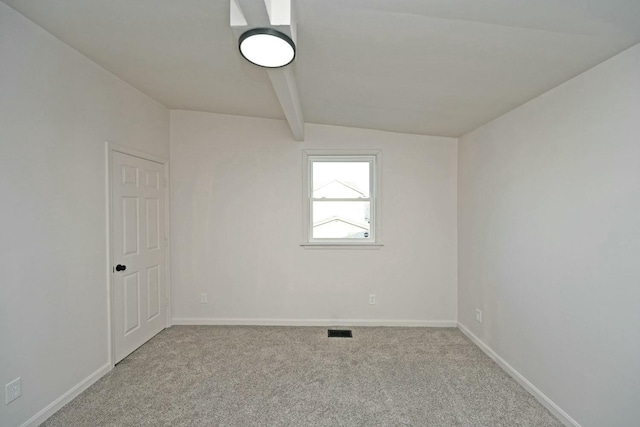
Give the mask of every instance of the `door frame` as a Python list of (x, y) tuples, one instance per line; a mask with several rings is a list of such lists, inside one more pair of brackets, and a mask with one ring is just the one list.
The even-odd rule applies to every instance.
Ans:
[(162, 164), (164, 170), (165, 208), (165, 235), (166, 239), (165, 250), (165, 303), (164, 312), (166, 329), (171, 326), (171, 297), (170, 252), (171, 241), (170, 236), (170, 209), (169, 160), (163, 157), (150, 154), (124, 146), (105, 141), (106, 162), (106, 201), (107, 209), (106, 216), (107, 238), (107, 312), (108, 334), (108, 363), (111, 369), (115, 366), (115, 340), (113, 335), (115, 328), (114, 302), (113, 269), (114, 262), (113, 245), (113, 227), (111, 214), (113, 205), (111, 184), (112, 176), (113, 153), (117, 152)]

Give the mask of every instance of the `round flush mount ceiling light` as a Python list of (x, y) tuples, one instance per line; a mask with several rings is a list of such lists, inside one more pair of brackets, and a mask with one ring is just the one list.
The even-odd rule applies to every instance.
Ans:
[(250, 62), (261, 67), (272, 68), (276, 68), (283, 67), (289, 64), (294, 60), (296, 52), (295, 45), (291, 38), (285, 34), (276, 30), (269, 28), (256, 28), (245, 32), (239, 37), (239, 49), (242, 56)]

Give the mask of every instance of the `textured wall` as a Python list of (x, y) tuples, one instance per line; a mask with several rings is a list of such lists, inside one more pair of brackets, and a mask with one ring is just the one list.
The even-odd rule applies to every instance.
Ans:
[[(460, 139), (459, 158), (459, 321), (468, 328), (583, 426), (632, 426), (640, 420), (640, 313), (640, 177), (640, 46), (636, 46)], [(484, 322), (480, 325), (475, 319), (476, 306), (484, 311)]]
[[(182, 111), (171, 111), (172, 264), (173, 318), (180, 322), (245, 321), (249, 323), (282, 319), (292, 324), (319, 319), (337, 321), (344, 319), (391, 323), (405, 320), (423, 322), (456, 321), (456, 182), (457, 140), (319, 125), (307, 125), (305, 143), (293, 141), (285, 121)], [(378, 250), (312, 250), (302, 248), (302, 150), (329, 149), (382, 149), (382, 235), (384, 247)], [(208, 293), (209, 304), (199, 304), (202, 292)], [(368, 305), (370, 293), (377, 294), (377, 305)]]
[(0, 386), (4, 397), (4, 385), (18, 376), (22, 377), (22, 397), (5, 407), (4, 398), (0, 404), (0, 426), (19, 426), (107, 363), (107, 261), (105, 140), (166, 157), (169, 153), (169, 111), (115, 77), (0, 2), (0, 201), (0, 364)]

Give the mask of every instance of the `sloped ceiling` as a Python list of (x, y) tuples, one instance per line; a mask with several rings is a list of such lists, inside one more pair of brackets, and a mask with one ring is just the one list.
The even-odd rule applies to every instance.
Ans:
[[(305, 121), (431, 135), (460, 136), (633, 45), (640, 42), (640, 0), (293, 0), (298, 22), (298, 56), (294, 65)], [(229, 0), (3, 0), (7, 4), (127, 82), (172, 109), (183, 109), (282, 119), (283, 114), (265, 71), (244, 61), (238, 53), (236, 39), (229, 25)]]

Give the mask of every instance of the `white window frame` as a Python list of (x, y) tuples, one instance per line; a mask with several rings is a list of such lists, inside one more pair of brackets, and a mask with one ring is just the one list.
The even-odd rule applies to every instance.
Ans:
[[(303, 150), (303, 241), (302, 245), (306, 248), (329, 249), (377, 249), (382, 247), (380, 225), (380, 192), (381, 150)], [(313, 201), (370, 201), (370, 224), (369, 237), (357, 239), (313, 238), (313, 232), (312, 207)], [(313, 162), (368, 162), (370, 166), (370, 185), (368, 198), (343, 198), (335, 199), (331, 198), (313, 199)]]

